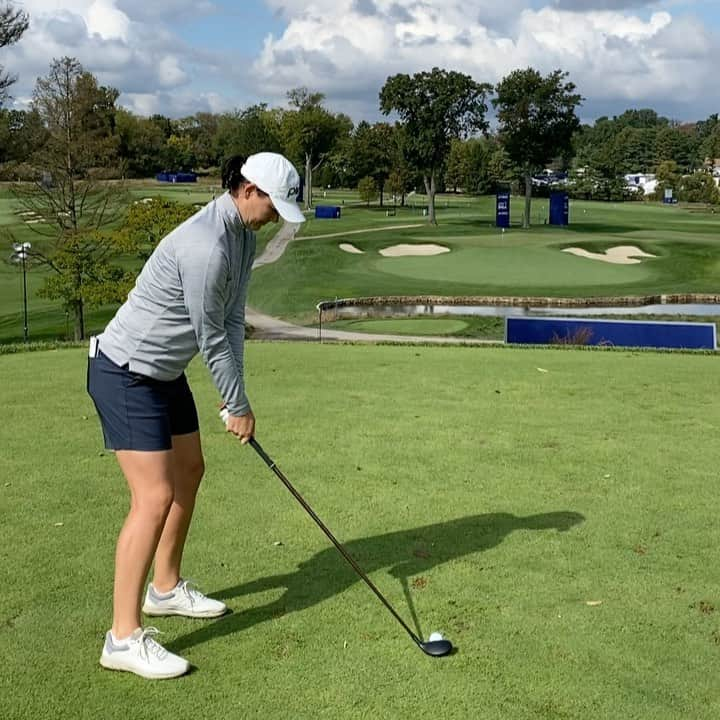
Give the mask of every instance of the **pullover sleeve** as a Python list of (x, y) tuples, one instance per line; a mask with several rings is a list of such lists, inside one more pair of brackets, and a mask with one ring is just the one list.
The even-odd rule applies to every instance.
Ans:
[(231, 307), (229, 308), (225, 322), (227, 330), (227, 335), (237, 367), (237, 371), (242, 378), (244, 375), (244, 350), (245, 328), (245, 306), (252, 265), (252, 258), (242, 276), (239, 290)]
[[(244, 309), (241, 316), (242, 336), (238, 336), (237, 321), (232, 321), (226, 329), (227, 304), (231, 290), (230, 260), (218, 243), (207, 244), (198, 242), (186, 245), (178, 256), (178, 269), (184, 291), (185, 305), (196, 337), (199, 350), (218, 390), (231, 415), (243, 415), (250, 411), (250, 404), (245, 393), (243, 373)], [(233, 310), (232, 315), (236, 315), (238, 310)]]

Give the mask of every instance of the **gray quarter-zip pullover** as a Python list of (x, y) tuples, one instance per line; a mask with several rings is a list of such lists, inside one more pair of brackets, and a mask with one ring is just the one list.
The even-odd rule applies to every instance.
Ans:
[(232, 197), (227, 192), (211, 202), (161, 240), (143, 268), (132, 291), (99, 338), (99, 346), (103, 353), (119, 366), (127, 364), (130, 370), (160, 380), (172, 380), (181, 375), (192, 358), (200, 352), (230, 413), (237, 416), (247, 413), (251, 408), (244, 389), (243, 364), (245, 304), (256, 244), (255, 234), (243, 225)]

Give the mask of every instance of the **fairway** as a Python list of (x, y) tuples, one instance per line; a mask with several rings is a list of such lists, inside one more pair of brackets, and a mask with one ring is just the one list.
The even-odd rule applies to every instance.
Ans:
[(218, 399), (206, 370), (197, 360), (188, 370), (199, 411), (207, 468), (186, 553), (185, 571), (205, 591), (227, 602), (233, 613), (217, 621), (153, 618), (167, 647), (186, 656), (196, 669), (179, 680), (152, 682), (99, 668), (98, 658), (110, 617), (114, 542), (129, 501), (114, 458), (102, 450), (99, 424), (84, 389), (86, 349), (0, 355), (2, 424), (0, 464), (2, 521), (0, 609), (0, 716), (5, 720), (185, 717), (252, 718), (556, 720), (560, 718), (603, 720), (715, 720), (720, 713), (717, 673), (720, 643), (715, 470), (720, 461), (716, 437), (720, 423), (718, 359), (713, 355), (538, 349), (249, 343), (246, 350), (248, 391), (258, 420), (257, 439), (411, 626), (415, 614), (423, 636), (441, 630), (459, 650), (448, 658), (430, 659), (419, 651), (257, 456), (226, 435), (216, 415)]

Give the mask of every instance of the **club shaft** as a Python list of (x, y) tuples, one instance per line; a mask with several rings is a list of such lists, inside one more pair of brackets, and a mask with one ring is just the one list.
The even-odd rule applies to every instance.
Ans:
[(268, 466), (275, 474), (320, 528), (354, 570), (363, 580), (417, 644), (422, 644), (421, 640), (410, 628), (395, 610), (343, 546), (335, 537), (300, 494), (280, 470), (275, 463), (265, 452), (255, 438), (250, 438), (249, 443)]
[(406, 599), (417, 633), (418, 637), (422, 637), (422, 631), (420, 625), (414, 606), (408, 585), (407, 577), (403, 576), (400, 579)]

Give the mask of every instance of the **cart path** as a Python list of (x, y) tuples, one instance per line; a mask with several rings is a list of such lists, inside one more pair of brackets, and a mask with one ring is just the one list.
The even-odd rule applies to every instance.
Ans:
[[(413, 344), (422, 343), (427, 343), (449, 345), (492, 345), (502, 344), (502, 341), (470, 338), (435, 336), (417, 336), (363, 333), (322, 328), (322, 341), (329, 340), (351, 342), (392, 342)], [(262, 313), (247, 307), (245, 316), (246, 322), (253, 327), (252, 339), (269, 340), (289, 340), (316, 341), (320, 339), (318, 329), (296, 325)]]

